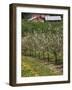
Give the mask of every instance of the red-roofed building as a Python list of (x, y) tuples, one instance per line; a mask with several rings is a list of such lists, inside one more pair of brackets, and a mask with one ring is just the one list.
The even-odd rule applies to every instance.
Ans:
[(30, 21), (32, 21), (39, 22), (37, 21), (41, 22), (44, 22), (45, 18), (45, 16), (43, 15), (33, 14), (31, 18), (27, 19)]

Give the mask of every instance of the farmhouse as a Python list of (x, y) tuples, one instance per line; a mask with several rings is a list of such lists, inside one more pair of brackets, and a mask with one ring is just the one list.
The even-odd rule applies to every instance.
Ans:
[(61, 21), (62, 20), (61, 16), (57, 15), (45, 15), (33, 14), (31, 18), (27, 19), (30, 21), (34, 21), (37, 22), (40, 21), (38, 22), (50, 21)]
[(37, 21), (44, 22), (45, 20), (45, 16), (43, 15), (33, 14), (31, 18), (27, 19), (30, 21), (32, 21), (39, 22)]

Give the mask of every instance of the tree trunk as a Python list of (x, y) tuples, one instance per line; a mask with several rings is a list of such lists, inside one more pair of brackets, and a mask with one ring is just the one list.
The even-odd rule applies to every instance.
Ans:
[(35, 58), (36, 56), (36, 48), (35, 50)]
[(49, 52), (47, 55), (48, 59), (48, 64), (50, 62), (49, 57)]
[(44, 58), (44, 50), (43, 52), (43, 60)]
[(55, 60), (55, 64), (57, 64), (57, 55), (56, 51), (52, 52), (54, 53)]
[(40, 51), (39, 53), (39, 60), (40, 58)]

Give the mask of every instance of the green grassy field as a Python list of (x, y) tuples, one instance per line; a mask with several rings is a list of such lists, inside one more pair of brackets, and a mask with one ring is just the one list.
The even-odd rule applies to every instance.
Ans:
[(39, 60), (39, 59), (26, 56), (22, 56), (21, 70), (21, 76), (24, 77), (38, 76), (47, 76), (58, 75), (62, 75), (63, 74), (62, 67), (59, 65), (50, 64), (50, 62), (48, 65), (48, 62), (44, 62), (44, 60)]

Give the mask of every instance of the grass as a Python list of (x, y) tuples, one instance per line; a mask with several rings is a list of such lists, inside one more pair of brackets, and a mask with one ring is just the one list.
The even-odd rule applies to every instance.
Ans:
[(42, 61), (36, 58), (34, 58), (26, 56), (22, 56), (21, 70), (21, 76), (24, 77), (38, 76), (47, 76), (58, 75), (62, 75), (63, 72), (60, 70), (63, 68), (59, 69), (58, 69), (56, 65), (52, 64), (49, 64), (45, 62), (42, 60)]

